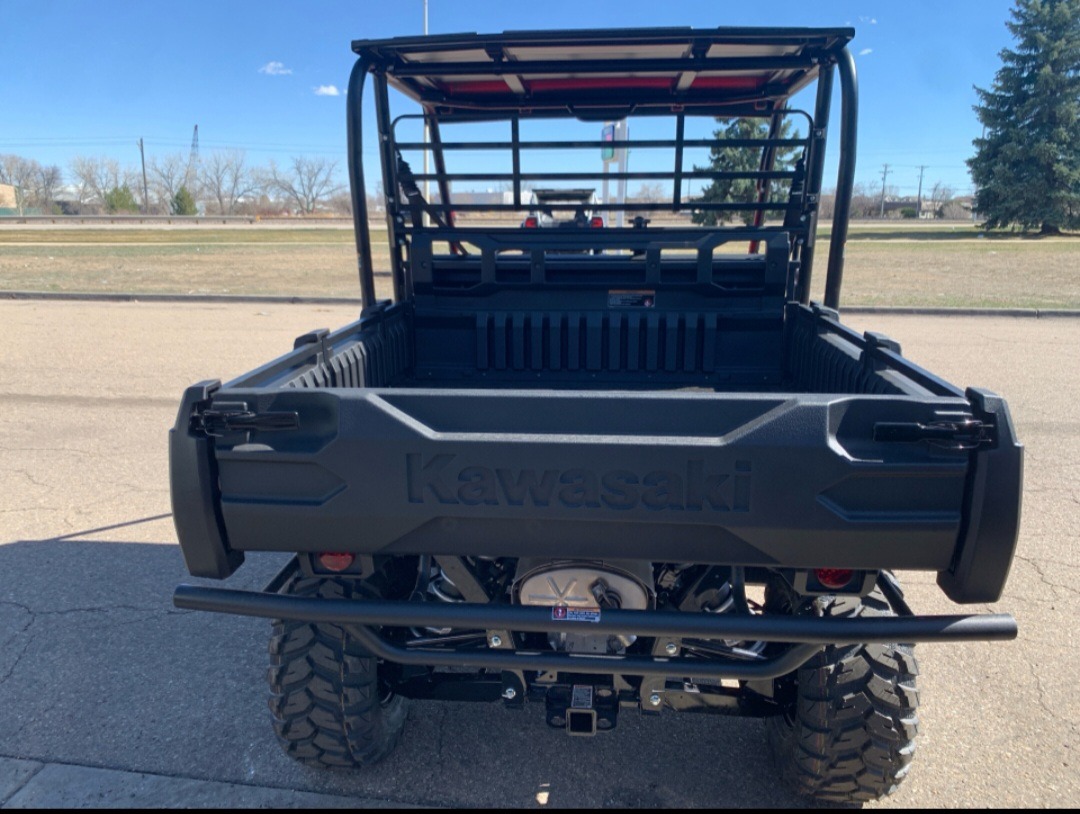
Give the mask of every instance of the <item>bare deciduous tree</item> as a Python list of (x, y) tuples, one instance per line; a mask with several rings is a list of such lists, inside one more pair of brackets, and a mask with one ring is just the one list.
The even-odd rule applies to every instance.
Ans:
[(284, 170), (279, 169), (274, 161), (271, 161), (267, 173), (267, 187), (284, 197), (288, 203), (302, 213), (309, 214), (313, 212), (317, 204), (333, 196), (343, 188), (334, 177), (337, 166), (336, 160), (300, 156), (292, 158), (289, 167)]
[(14, 187), (16, 208), (19, 215), (24, 214), (26, 206), (30, 205), (33, 197), (36, 173), (41, 168), (36, 161), (13, 154), (0, 155), (0, 182)]
[(257, 194), (259, 190), (259, 181), (252, 169), (246, 165), (246, 153), (241, 150), (216, 151), (200, 161), (199, 181), (201, 192), (216, 208), (218, 213), (224, 215), (234, 214), (241, 199)]
[(930, 199), (935, 217), (944, 217), (946, 207), (952, 201), (955, 196), (955, 192), (953, 188), (938, 181), (933, 186), (930, 192)]
[[(151, 158), (147, 165), (147, 172), (151, 196), (156, 200), (157, 206), (164, 211), (168, 211), (171, 203), (185, 182), (188, 166), (188, 161), (181, 152), (177, 152)], [(188, 191), (193, 197), (198, 198), (198, 190), (189, 188)]]
[(665, 194), (664, 185), (658, 181), (653, 183), (642, 183), (638, 188), (637, 192), (632, 196), (632, 200), (645, 203), (658, 203), (668, 200), (669, 196)]
[(350, 216), (353, 214), (353, 210), (351, 194), (347, 191), (342, 191), (330, 198), (328, 202), (330, 207), (336, 214)]
[(874, 218), (879, 217), (880, 212), (881, 190), (879, 186), (876, 190), (865, 183), (855, 183), (853, 188), (850, 213), (852, 218)]
[(835, 190), (824, 190), (819, 197), (818, 214), (819, 223), (832, 218), (835, 210)]
[(35, 185), (34, 194), (36, 204), (46, 211), (51, 209), (56, 199), (57, 194), (63, 183), (63, 174), (58, 165), (38, 165), (35, 177)]
[(62, 182), (62, 173), (56, 165), (44, 166), (35, 160), (12, 154), (0, 155), (0, 183), (12, 185), (15, 189), (15, 202), (18, 214), (23, 215), (28, 207), (39, 207), (47, 212), (51, 208)]
[(75, 181), (79, 203), (86, 204), (104, 205), (108, 193), (125, 185), (133, 186), (130, 171), (121, 169), (119, 162), (115, 159), (106, 157), (75, 156), (70, 163), (69, 169)]

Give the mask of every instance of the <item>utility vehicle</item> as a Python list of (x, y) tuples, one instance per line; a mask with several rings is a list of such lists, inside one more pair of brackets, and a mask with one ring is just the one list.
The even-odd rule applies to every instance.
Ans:
[[(955, 603), (994, 603), (1002, 594), (1018, 534), (1022, 456), (1004, 400), (986, 390), (958, 388), (905, 359), (894, 340), (845, 327), (838, 312), (856, 147), (856, 81), (848, 28), (676, 28), (470, 34), (357, 41), (347, 104), (349, 158), (362, 310), (352, 325), (300, 335), (291, 351), (230, 382), (205, 381), (186, 390), (170, 440), (172, 502), (177, 533), (191, 575), (226, 579), (251, 551), (295, 553), (288, 567), (261, 592), (181, 584), (173, 597), (179, 607), (271, 618), (269, 702), (278, 739), (293, 758), (319, 766), (360, 766), (387, 756), (406, 726), (406, 703), (428, 699), (499, 702), (582, 738), (615, 729), (621, 715), (697, 711), (764, 717), (779, 772), (803, 793), (831, 803), (872, 800), (890, 792), (909, 770), (917, 724), (915, 643), (1011, 639), (1017, 627), (1008, 615), (917, 616), (905, 601), (894, 570), (930, 571)], [(601, 178), (599, 151), (632, 148), (636, 169), (609, 178), (660, 184), (671, 192), (667, 203), (604, 203), (637, 217), (633, 228), (525, 229), (518, 224), (530, 205), (524, 186), (589, 185)], [(370, 80), (385, 201), (389, 299), (377, 296), (372, 230), (365, 204), (363, 93)], [(834, 135), (841, 147), (823, 302), (811, 301), (827, 140)], [(463, 204), (453, 192), (509, 184), (511, 202)], [(600, 123), (630, 116), (637, 138), (613, 144), (599, 138)], [(716, 119), (758, 121), (749, 136), (716, 141)], [(828, 124), (837, 76), (841, 109), (835, 135)], [(501, 226), (454, 217), (493, 209)], [(423, 150), (431, 150), (434, 172), (414, 174)], [(422, 181), (438, 186), (437, 203), (423, 198)], [(723, 157), (749, 150), (751, 168)], [(575, 151), (594, 155), (584, 162), (560, 158)], [(392, 113), (390, 88), (407, 111)]]
[[(526, 228), (604, 228), (604, 221), (598, 211), (599, 205), (593, 188), (546, 188), (530, 190), (531, 210), (522, 225)], [(576, 205), (571, 211), (555, 211), (551, 206), (563, 204)]]

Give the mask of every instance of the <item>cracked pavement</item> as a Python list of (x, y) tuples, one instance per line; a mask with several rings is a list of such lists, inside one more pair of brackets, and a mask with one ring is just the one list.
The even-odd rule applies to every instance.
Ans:
[[(355, 309), (341, 306), (20, 302), (0, 302), (0, 697), (0, 806), (305, 806), (402, 804), (534, 807), (541, 791), (557, 806), (745, 807), (802, 805), (774, 781), (759, 721), (670, 714), (649, 720), (623, 713), (616, 732), (593, 739), (567, 737), (544, 726), (540, 709), (414, 703), (401, 747), (382, 766), (362, 772), (319, 772), (296, 765), (280, 753), (269, 724), (264, 682), (269, 624), (259, 620), (179, 611), (171, 606), (171, 591), (186, 575), (169, 516), (166, 437), (183, 387), (200, 379), (233, 377), (290, 348), (294, 337), (316, 327), (337, 327), (354, 317)], [(920, 646), (921, 733), (911, 774), (898, 793), (873, 807), (1071, 806), (1080, 803), (1080, 704), (1076, 688), (1080, 578), (1080, 410), (1079, 319), (859, 315), (846, 320), (860, 330), (877, 330), (900, 341), (908, 357), (951, 382), (994, 389), (1006, 397), (1026, 449), (1025, 498), (1020, 544), (1005, 595), (998, 604), (968, 610), (1014, 613), (1021, 629), (1017, 642)], [(931, 574), (902, 574), (908, 600), (919, 613), (963, 613), (940, 593)], [(252, 556), (228, 585), (256, 589), (278, 570), (282, 555)]]

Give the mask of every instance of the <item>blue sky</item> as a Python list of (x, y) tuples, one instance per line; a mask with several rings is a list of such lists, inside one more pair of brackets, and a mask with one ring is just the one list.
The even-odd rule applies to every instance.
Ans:
[[(111, 155), (130, 165), (138, 164), (137, 138), (144, 137), (148, 155), (189, 150), (193, 125), (198, 123), (202, 153), (230, 147), (245, 148), (254, 164), (299, 154), (320, 154), (345, 161), (344, 90), (353, 61), (350, 40), (422, 33), (422, 0), (288, 3), (275, 0), (162, 3), (144, 1), (0, 0), (0, 153), (12, 152), (64, 167), (73, 155)], [(895, 2), (809, 0), (768, 2), (620, 0), (516, 2), (429, 0), (430, 33), (550, 28), (755, 25), (852, 26), (860, 89), (858, 182), (880, 186), (882, 164), (890, 164), (889, 182), (903, 194), (915, 194), (919, 165), (927, 165), (926, 185), (941, 180), (962, 194), (971, 189), (964, 163), (981, 128), (970, 106), (976, 101), (973, 86), (988, 87), (1000, 64), (998, 52), (1012, 41), (1005, 26), (1010, 0), (910, 0)], [(830, 160), (827, 184), (835, 183), (835, 159)]]

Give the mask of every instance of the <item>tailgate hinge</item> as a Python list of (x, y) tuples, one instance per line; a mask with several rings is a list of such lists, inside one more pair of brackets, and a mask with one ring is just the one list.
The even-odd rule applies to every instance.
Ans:
[(926, 442), (949, 450), (969, 450), (996, 445), (995, 425), (971, 418), (952, 421), (947, 420), (924, 423), (901, 423), (879, 422), (874, 425), (874, 440), (880, 442)]
[(245, 409), (216, 410), (208, 409), (193, 414), (191, 418), (191, 430), (212, 437), (221, 437), (231, 433), (257, 431), (261, 432), (299, 429), (299, 418), (297, 412), (275, 412), (259, 413)]

